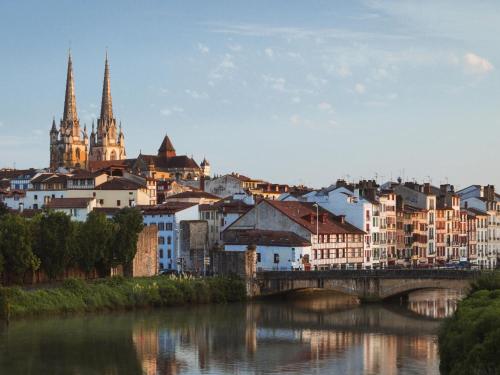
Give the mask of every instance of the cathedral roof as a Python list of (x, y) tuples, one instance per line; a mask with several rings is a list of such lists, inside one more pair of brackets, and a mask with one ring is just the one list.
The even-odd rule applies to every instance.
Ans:
[(102, 96), (100, 120), (112, 119), (113, 117), (112, 101), (110, 85), (109, 66), (107, 53), (106, 51), (105, 67)]
[(65, 96), (64, 110), (63, 115), (63, 121), (70, 121), (77, 122), (78, 120), (77, 115), (75, 94), (73, 73), (71, 53), (69, 53), (68, 59), (67, 76)]
[(171, 152), (175, 153), (175, 149), (168, 135), (165, 135), (165, 136), (161, 145), (158, 151), (158, 154), (163, 154), (167, 152)]
[(140, 154), (137, 160), (142, 162), (146, 165), (153, 164), (157, 170), (162, 171), (162, 170), (177, 169), (199, 169), (198, 164), (191, 158), (185, 155), (174, 156), (167, 158), (161, 157), (154, 155), (148, 155)]

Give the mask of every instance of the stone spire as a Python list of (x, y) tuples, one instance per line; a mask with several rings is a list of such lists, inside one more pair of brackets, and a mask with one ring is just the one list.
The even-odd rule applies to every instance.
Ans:
[(72, 64), (71, 51), (69, 51), (68, 58), (67, 76), (66, 87), (64, 108), (63, 117), (63, 122), (78, 122), (77, 114), (75, 94), (74, 87), (74, 82)]
[(105, 67), (102, 97), (100, 119), (103, 121), (109, 120), (113, 118), (112, 101), (110, 85), (109, 69), (108, 56), (106, 50)]

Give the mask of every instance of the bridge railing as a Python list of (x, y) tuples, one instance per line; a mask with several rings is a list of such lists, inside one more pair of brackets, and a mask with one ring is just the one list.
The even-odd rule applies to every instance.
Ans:
[(430, 278), (453, 279), (471, 279), (476, 278), (485, 271), (473, 270), (443, 269), (378, 269), (376, 270), (338, 270), (316, 271), (263, 271), (257, 273), (257, 278), (264, 279), (304, 279), (327, 278), (391, 278)]

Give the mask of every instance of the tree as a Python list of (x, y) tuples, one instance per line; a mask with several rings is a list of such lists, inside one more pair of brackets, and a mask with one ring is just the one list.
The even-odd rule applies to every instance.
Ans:
[(116, 213), (113, 220), (117, 227), (114, 238), (114, 244), (113, 249), (114, 255), (113, 259), (116, 263), (112, 265), (122, 264), (126, 274), (136, 254), (138, 237), (143, 228), (143, 218), (141, 212), (136, 208), (130, 208), (126, 207)]
[(75, 262), (77, 250), (75, 244), (75, 225), (65, 213), (48, 211), (36, 217), (34, 221), (33, 236), (34, 234), (34, 252), (41, 261), (41, 267), (50, 279), (52, 280), (62, 275), (67, 268)]
[(0, 217), (1, 217), (8, 214), (9, 212), (9, 210), (7, 206), (2, 202), (0, 202)]
[(112, 253), (115, 227), (114, 223), (107, 219), (104, 214), (93, 211), (88, 216), (85, 223), (79, 224), (77, 232), (77, 240), (79, 251), (78, 258), (78, 262), (83, 271), (89, 273), (96, 267), (101, 276), (105, 275), (111, 266), (112, 262)]
[(32, 250), (32, 241), (30, 225), (25, 219), (18, 215), (7, 214), (0, 218), (0, 252), (3, 256), (4, 267), (7, 272), (7, 276), (15, 282), (22, 282), (24, 276), (27, 271), (33, 271), (39, 268), (40, 262)]

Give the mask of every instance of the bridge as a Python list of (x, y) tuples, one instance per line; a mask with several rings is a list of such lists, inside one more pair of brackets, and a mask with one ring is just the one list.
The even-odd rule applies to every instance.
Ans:
[(318, 288), (340, 292), (349, 295), (355, 296), (365, 301), (378, 301), (397, 296), (403, 296), (413, 291), (424, 289), (450, 289), (465, 293), (470, 289), (471, 282), (480, 275), (480, 271), (442, 269), (387, 269), (383, 270), (341, 270), (319, 271), (270, 271), (258, 272), (252, 286), (251, 296), (264, 296), (304, 289)]

